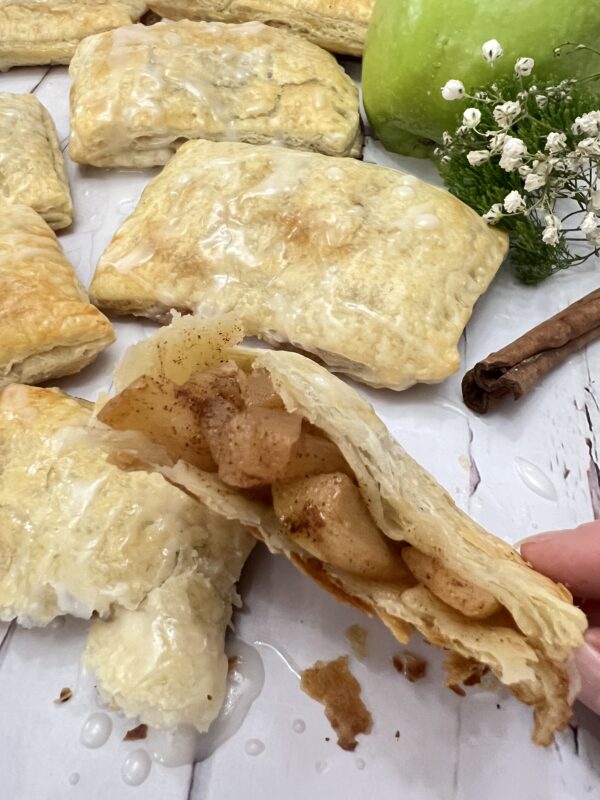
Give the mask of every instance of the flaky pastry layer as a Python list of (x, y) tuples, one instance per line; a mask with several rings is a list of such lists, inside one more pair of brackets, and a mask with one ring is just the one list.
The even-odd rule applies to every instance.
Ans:
[(164, 728), (186, 723), (205, 731), (218, 714), (224, 699), (228, 666), (223, 644), (236, 595), (234, 586), (254, 542), (238, 523), (216, 514), (156, 473), (130, 462), (127, 471), (116, 464), (144, 450), (135, 437), (115, 440), (113, 433), (90, 423), (91, 406), (54, 390), (12, 384), (0, 392), (0, 620), (16, 619), (27, 626), (45, 625), (59, 615), (68, 614), (84, 618), (97, 614), (89, 632), (83, 661), (94, 671), (101, 696), (113, 707), (148, 724)]
[(60, 149), (55, 126), (48, 112), (33, 94), (0, 93), (0, 154), (2, 167), (0, 171), (0, 193), (6, 200), (33, 208), (55, 230), (68, 227), (72, 223), (73, 209), (64, 161)]
[(337, 0), (333, 3), (329, 0), (150, 0), (150, 7), (156, 12), (169, 19), (180, 19), (184, 18), (238, 23), (256, 20), (291, 31), (332, 52), (360, 56), (363, 50), (368, 24), (375, 0)]
[(56, 236), (40, 216), (32, 209), (22, 205), (3, 202), (0, 206), (0, 388), (12, 382), (35, 383), (77, 372), (94, 360), (99, 353), (114, 341), (115, 337), (110, 321), (90, 302), (71, 265), (66, 259)]
[(17, 66), (56, 64), (68, 64), (79, 42), (89, 35), (137, 21), (147, 9), (146, 0), (0, 0), (0, 71)]

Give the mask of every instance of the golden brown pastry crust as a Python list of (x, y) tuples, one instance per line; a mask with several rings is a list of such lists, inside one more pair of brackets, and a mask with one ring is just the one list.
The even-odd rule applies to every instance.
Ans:
[(17, 66), (56, 64), (68, 64), (79, 42), (89, 35), (137, 21), (147, 9), (146, 0), (0, 0), (0, 71)]
[(33, 94), (22, 94), (0, 93), (0, 194), (9, 201), (32, 207), (55, 230), (67, 227), (72, 221), (73, 210), (65, 166), (53, 121), (46, 109)]
[(79, 283), (73, 268), (66, 259), (54, 233), (36, 212), (25, 206), (2, 202), (0, 206), (0, 387), (12, 382), (35, 383), (77, 372), (88, 364), (116, 338), (107, 318), (88, 301), (86, 292)]
[(275, 141), (288, 147), (316, 151), (339, 156), (360, 155), (361, 136), (357, 88), (332, 56), (313, 44), (257, 22), (238, 25), (186, 21), (164, 22), (151, 26), (128, 26), (89, 38), (80, 45), (70, 67), (72, 128), (69, 154), (75, 161), (101, 166), (152, 166), (166, 163), (176, 149), (187, 139), (233, 140), (265, 145)]
[(217, 715), (224, 699), (228, 667), (224, 647), (225, 634), (237, 596), (234, 585), (254, 542), (240, 525), (218, 516), (151, 469), (122, 470), (110, 459), (115, 453), (105, 446), (108, 437), (117, 448), (136, 445), (135, 437), (124, 440), (99, 425), (90, 424), (91, 405), (53, 390), (13, 384), (0, 391), (0, 620), (16, 619), (24, 625), (46, 625), (57, 616), (67, 613), (86, 618), (94, 612), (99, 616), (89, 629), (84, 661), (94, 670), (97, 686), (105, 701), (128, 715), (158, 727), (190, 724), (205, 731)]
[[(309, 359), (294, 353), (232, 347), (234, 333), (219, 340), (210, 329), (192, 318), (182, 318), (151, 337), (126, 356), (116, 375), (117, 390), (140, 374), (165, 374), (173, 379), (177, 352), (186, 353), (190, 345), (202, 339), (213, 348), (212, 364), (232, 357), (243, 370), (266, 369), (288, 412), (298, 412), (335, 442), (353, 471), (363, 497), (377, 526), (391, 541), (407, 543), (440, 562), (467, 583), (491, 593), (503, 608), (501, 612), (483, 620), (469, 617), (448, 606), (410, 576), (391, 583), (361, 578), (316, 560), (289, 538), (270, 506), (264, 505), (223, 484), (215, 474), (203, 473), (181, 461), (173, 468), (160, 468), (169, 479), (201, 498), (216, 512), (256, 530), (271, 551), (286, 555), (337, 597), (377, 614), (402, 642), (406, 640), (406, 624), (414, 626), (433, 643), (486, 666), (522, 700), (535, 708), (534, 740), (548, 745), (555, 731), (565, 726), (570, 718), (572, 699), (566, 665), (574, 649), (582, 644), (586, 621), (584, 615), (572, 605), (568, 591), (531, 569), (508, 544), (486, 532), (455, 506), (449, 495), (393, 439), (371, 407), (354, 390)], [(182, 384), (195, 370), (191, 361), (186, 361), (187, 376), (178, 370), (176, 380)], [(200, 369), (210, 366), (208, 353), (203, 351)]]
[(457, 343), (478, 297), (484, 292), (506, 254), (507, 236), (486, 224), (476, 213), (448, 193), (401, 172), (348, 159), (334, 159), (271, 147), (253, 148), (249, 145), (199, 141), (186, 144), (147, 189), (135, 211), (124, 223), (101, 258), (89, 292), (98, 306), (117, 313), (134, 313), (162, 320), (171, 308), (190, 311), (209, 319), (234, 310), (248, 332), (275, 344), (288, 342), (321, 358), (332, 370), (343, 372), (371, 385), (403, 389), (418, 381), (439, 382), (460, 367)]
[(184, 18), (238, 23), (255, 20), (291, 31), (332, 52), (360, 56), (363, 50), (368, 24), (374, 4), (374, 0), (291, 0), (150, 0), (150, 7), (156, 12), (169, 19), (180, 19)]

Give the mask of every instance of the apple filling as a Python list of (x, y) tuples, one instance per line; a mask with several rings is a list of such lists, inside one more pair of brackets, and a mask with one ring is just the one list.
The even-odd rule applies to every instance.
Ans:
[(233, 362), (194, 375), (182, 386), (164, 377), (141, 376), (103, 406), (97, 417), (115, 430), (139, 430), (164, 447), (173, 462), (181, 459), (202, 470), (218, 474), (223, 483), (271, 503), (288, 539), (306, 557), (316, 558), (325, 565), (363, 579), (385, 583), (424, 584), (437, 598), (469, 618), (486, 619), (502, 609), (490, 592), (473, 585), (445, 567), (440, 561), (409, 545), (389, 540), (375, 523), (360, 492), (353, 472), (337, 445), (299, 414), (288, 412), (265, 370), (260, 369), (247, 374)]

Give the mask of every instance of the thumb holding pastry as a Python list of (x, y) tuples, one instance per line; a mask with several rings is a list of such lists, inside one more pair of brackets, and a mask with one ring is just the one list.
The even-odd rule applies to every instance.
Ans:
[(572, 530), (554, 531), (540, 534), (524, 541), (520, 546), (521, 555), (537, 570), (557, 582), (563, 583), (572, 593), (576, 602), (588, 616), (590, 627), (585, 635), (585, 644), (575, 652), (574, 659), (581, 683), (578, 699), (595, 712), (600, 714), (600, 520), (579, 526)]

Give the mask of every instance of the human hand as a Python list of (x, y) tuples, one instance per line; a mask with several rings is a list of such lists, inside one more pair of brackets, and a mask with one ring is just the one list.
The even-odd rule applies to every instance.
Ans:
[(557, 582), (563, 583), (572, 593), (576, 602), (587, 615), (590, 626), (585, 635), (585, 644), (574, 653), (575, 664), (581, 680), (581, 689), (577, 698), (595, 712), (600, 714), (600, 521), (579, 526), (573, 530), (555, 531), (540, 534), (523, 542), (520, 547), (521, 555), (537, 570)]

